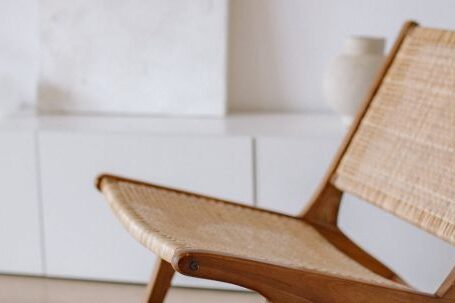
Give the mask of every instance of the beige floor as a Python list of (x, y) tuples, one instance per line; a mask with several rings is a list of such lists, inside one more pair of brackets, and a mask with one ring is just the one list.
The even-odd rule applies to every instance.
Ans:
[[(37, 278), (31, 277), (9, 276), (0, 276), (0, 303), (77, 303), (100, 303), (104, 302), (115, 303), (131, 303), (136, 302), (141, 303), (145, 286), (141, 285), (136, 285), (78, 281)], [(165, 303), (179, 303), (188, 302), (207, 303), (211, 302), (218, 303), (261, 303), (265, 301), (259, 296), (253, 293), (226, 291), (205, 290), (184, 288), (172, 288), (169, 293), (166, 299)]]

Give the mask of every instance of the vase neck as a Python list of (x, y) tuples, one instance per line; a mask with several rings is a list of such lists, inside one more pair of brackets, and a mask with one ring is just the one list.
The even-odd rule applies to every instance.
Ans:
[(380, 55), (384, 55), (385, 42), (385, 38), (363, 37), (351, 37), (346, 40), (344, 45), (343, 52), (344, 54), (355, 55), (367, 54)]

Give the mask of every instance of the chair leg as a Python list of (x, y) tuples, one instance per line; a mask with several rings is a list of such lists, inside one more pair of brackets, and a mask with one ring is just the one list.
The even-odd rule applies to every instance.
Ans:
[(175, 272), (172, 265), (161, 259), (156, 263), (153, 275), (147, 287), (146, 293), (146, 297), (143, 303), (161, 303), (163, 302), (167, 292), (171, 285), (172, 278)]

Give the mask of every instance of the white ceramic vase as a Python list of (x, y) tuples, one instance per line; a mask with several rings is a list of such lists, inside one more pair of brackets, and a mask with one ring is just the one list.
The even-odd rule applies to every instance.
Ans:
[(363, 37), (351, 37), (345, 41), (344, 47), (341, 54), (335, 58), (327, 68), (323, 81), (323, 89), (325, 97), (330, 107), (342, 115), (344, 124), (350, 124), (366, 94), (375, 78), (378, 71), (384, 60), (384, 55), (385, 39), (381, 38)]

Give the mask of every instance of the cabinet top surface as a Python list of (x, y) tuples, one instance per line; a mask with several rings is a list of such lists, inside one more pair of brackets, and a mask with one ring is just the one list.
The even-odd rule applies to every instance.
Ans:
[(226, 136), (289, 136), (293, 137), (306, 136), (338, 136), (347, 131), (336, 115), (321, 113), (295, 114), (231, 114), (223, 118), (199, 118), (132, 116), (56, 115), (39, 115), (28, 113), (20, 113), (15, 115), (0, 119), (0, 131), (38, 131), (42, 132), (53, 131), (69, 132), (134, 133), (147, 133), (159, 135), (203, 135)]

